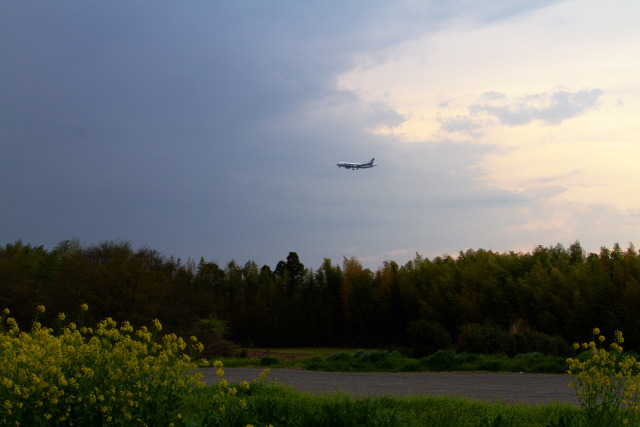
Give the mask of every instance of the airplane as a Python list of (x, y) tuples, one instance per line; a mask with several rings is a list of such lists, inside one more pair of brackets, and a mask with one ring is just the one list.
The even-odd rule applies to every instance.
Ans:
[(354, 170), (362, 168), (371, 168), (378, 165), (373, 165), (374, 159), (373, 157), (368, 163), (359, 163), (345, 162), (341, 162), (337, 163), (338, 168), (343, 167), (346, 169), (350, 169)]

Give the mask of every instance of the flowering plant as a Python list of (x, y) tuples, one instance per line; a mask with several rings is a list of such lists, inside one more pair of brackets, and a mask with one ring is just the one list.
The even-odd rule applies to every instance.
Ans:
[[(145, 327), (135, 330), (127, 321), (119, 325), (110, 318), (101, 321), (94, 330), (72, 323), (62, 328), (64, 312), (57, 317), (59, 328), (56, 334), (36, 321), (29, 332), (22, 331), (5, 308), (0, 322), (0, 425), (42, 425), (57, 424), (96, 425), (115, 424), (166, 425), (168, 420), (178, 421), (181, 417), (176, 408), (176, 403), (186, 395), (204, 386), (201, 374), (194, 373), (198, 365), (187, 353), (187, 343), (173, 333), (157, 337), (163, 326), (155, 320), (151, 331)], [(202, 349), (202, 345), (195, 340), (191, 340), (192, 353)], [(39, 305), (36, 313), (44, 313), (44, 307)], [(80, 307), (83, 312), (89, 308), (84, 304)]]
[(614, 340), (608, 352), (603, 346), (606, 339), (597, 327), (593, 329), (593, 340), (588, 343), (574, 344), (574, 351), (582, 347), (587, 353), (587, 358), (582, 361), (576, 357), (567, 359), (569, 366), (568, 374), (576, 376), (569, 386), (576, 389), (577, 397), (589, 425), (614, 425), (618, 423), (638, 425), (640, 404), (640, 363), (634, 357), (622, 354), (623, 349), (621, 345), (624, 341), (621, 331), (614, 332)]

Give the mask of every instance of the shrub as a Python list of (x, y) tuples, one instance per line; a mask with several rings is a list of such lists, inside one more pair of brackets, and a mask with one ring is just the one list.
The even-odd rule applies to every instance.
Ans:
[(484, 371), (497, 372), (502, 370), (502, 365), (499, 360), (491, 359), (493, 360), (487, 360), (480, 363), (478, 369), (482, 371)]
[(347, 361), (351, 360), (352, 356), (347, 352), (338, 352), (340, 353), (335, 353), (328, 356), (327, 359), (328, 362)]
[[(568, 358), (569, 368), (568, 373), (575, 376), (575, 381), (571, 382), (570, 386), (576, 389), (577, 397), (589, 425), (606, 425), (625, 424), (638, 425), (640, 406), (640, 363), (634, 357), (622, 354), (623, 337), (621, 331), (616, 331), (609, 351), (600, 346), (607, 340), (596, 327), (593, 331), (594, 338), (591, 342), (581, 344), (588, 354), (588, 358)], [(573, 349), (578, 350), (581, 346), (576, 343)]]
[[(144, 423), (159, 425), (178, 418), (177, 407), (183, 397), (204, 386), (200, 374), (192, 374), (197, 366), (185, 352), (188, 348), (187, 343), (173, 334), (158, 336), (163, 326), (156, 320), (151, 330), (145, 327), (135, 330), (127, 321), (119, 325), (110, 318), (100, 322), (95, 329), (69, 324), (63, 328), (65, 316), (62, 312), (58, 317), (57, 334), (35, 321), (29, 332), (20, 331), (17, 321), (9, 317), (9, 310), (5, 309), (0, 322), (0, 399), (4, 409), (0, 415), (0, 424), (46, 425), (51, 424), (101, 425), (112, 424), (126, 425)], [(194, 338), (191, 342), (192, 356), (203, 347)], [(38, 306), (39, 312), (44, 312), (44, 307)]]
[(560, 358), (554, 358), (548, 361), (544, 361), (540, 363), (535, 365), (531, 368), (531, 372), (536, 373), (563, 374), (566, 370), (566, 362)]
[(385, 361), (396, 358), (401, 358), (402, 354), (396, 351), (392, 352), (381, 350), (375, 350), (369, 351), (357, 350), (353, 356), (353, 360), (354, 359), (365, 362), (373, 362), (373, 363)]
[(437, 371), (451, 371), (455, 369), (456, 365), (456, 353), (452, 350), (438, 350), (437, 352), (427, 358), (427, 366), (430, 370)]
[(544, 359), (544, 355), (542, 353), (536, 352), (531, 352), (527, 353), (521, 353), (516, 355), (515, 358), (518, 359), (528, 359), (537, 361), (541, 361)]
[(209, 359), (219, 356), (226, 357), (233, 357), (235, 352), (232, 345), (224, 337), (228, 332), (228, 328), (225, 321), (220, 320), (212, 316), (207, 319), (202, 319), (196, 322), (194, 326), (194, 334), (204, 346), (202, 357)]
[(489, 323), (483, 325), (479, 324), (471, 323), (462, 326), (458, 340), (458, 350), (463, 352), (491, 354), (492, 353), (500, 353), (510, 355), (514, 355), (515, 341), (514, 337), (501, 329), (497, 326)]
[(463, 352), (456, 355), (456, 359), (457, 363), (472, 363), (477, 362), (477, 361), (482, 359), (483, 357), (482, 355), (475, 353), (471, 353)]
[(263, 366), (272, 366), (280, 363), (280, 358), (271, 356), (262, 356), (260, 359), (260, 364)]
[(567, 357), (570, 348), (566, 341), (560, 337), (548, 335), (534, 330), (530, 328), (524, 328), (524, 329), (513, 334), (514, 342), (514, 351), (517, 353), (528, 353), (537, 352), (546, 355)]
[(401, 366), (400, 371), (405, 372), (415, 372), (420, 371), (421, 367), (421, 365), (420, 361), (413, 359), (409, 359)]
[(416, 320), (408, 324), (407, 331), (411, 348), (410, 353), (411, 357), (418, 358), (432, 354), (439, 350), (446, 350), (451, 348), (451, 337), (448, 331), (438, 324), (429, 322), (425, 320)]
[(326, 368), (326, 362), (324, 357), (317, 355), (316, 355), (306, 363), (306, 369), (320, 371)]

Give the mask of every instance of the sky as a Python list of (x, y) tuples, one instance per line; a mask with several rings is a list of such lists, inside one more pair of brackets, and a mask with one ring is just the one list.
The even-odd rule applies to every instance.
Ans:
[[(530, 252), (537, 246), (570, 245), (578, 240), (586, 252), (599, 252), (602, 246), (640, 244), (640, 25), (640, 1), (526, 1), (280, 1), (58, 1), (1, 1), (0, 7), (0, 245), (17, 241), (53, 249), (60, 241), (76, 238), (85, 246), (113, 240), (129, 241), (134, 248), (148, 247), (184, 260), (267, 264), (272, 268), (294, 251), (307, 268), (317, 269), (327, 257), (336, 265), (353, 256), (373, 271), (389, 260), (403, 264), (419, 255), (430, 259), (471, 249)], [(354, 171), (337, 168), (338, 161), (368, 162), (374, 156), (376, 168)]]

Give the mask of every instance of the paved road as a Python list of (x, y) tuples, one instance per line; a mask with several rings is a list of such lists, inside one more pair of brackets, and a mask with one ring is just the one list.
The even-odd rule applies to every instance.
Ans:
[[(271, 369), (268, 377), (270, 383), (276, 382), (280, 384), (291, 386), (298, 390), (316, 394), (342, 391), (357, 397), (379, 396), (442, 395), (459, 396), (473, 399), (514, 403), (540, 404), (554, 402), (578, 404), (574, 389), (569, 387), (570, 377), (566, 375), (472, 372), (438, 373), (361, 373), (321, 372), (291, 369)], [(224, 378), (231, 383), (254, 380), (263, 370), (258, 368), (225, 368)], [(215, 369), (203, 369), (206, 384), (215, 384), (217, 380)]]

